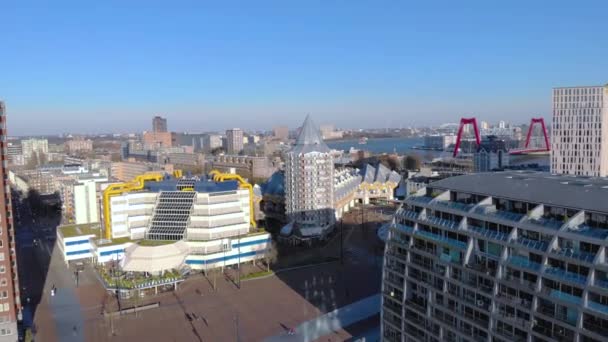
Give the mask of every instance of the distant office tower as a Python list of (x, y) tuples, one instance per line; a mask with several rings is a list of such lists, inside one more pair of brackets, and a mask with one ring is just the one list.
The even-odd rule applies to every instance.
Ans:
[(334, 162), (329, 148), (322, 140), (318, 129), (308, 115), (301, 129), (295, 145), (285, 156), (285, 175), (286, 215), (293, 224), (293, 228), (298, 231), (303, 238), (318, 237), (322, 239), (333, 227), (335, 220), (335, 213), (333, 200), (334, 186)]
[(408, 197), (396, 213), (390, 228), (386, 245), (383, 271), (381, 328), (384, 341), (422, 341), (426, 342), (455, 341), (513, 342), (518, 341), (563, 341), (598, 342), (607, 340), (608, 314), (608, 258), (605, 252), (608, 247), (608, 206), (606, 202), (607, 180), (567, 176), (552, 176), (547, 173), (499, 172), (450, 177), (430, 184), (416, 195)]
[(608, 177), (608, 86), (602, 86), (559, 88), (553, 89), (553, 124), (551, 134), (551, 173)]
[(243, 149), (243, 131), (238, 128), (234, 128), (226, 131), (226, 149), (228, 154), (239, 154)]
[(155, 116), (153, 119), (153, 124), (152, 122), (153, 128), (153, 132), (156, 133), (160, 133), (167, 132), (167, 119), (160, 116)]
[(277, 126), (273, 128), (273, 134), (274, 138), (283, 141), (287, 141), (289, 137), (289, 128), (286, 126)]
[(498, 128), (503, 129), (505, 129), (507, 125), (506, 122), (501, 120), (500, 122), (499, 120)]
[(483, 130), (487, 130), (489, 129), (489, 125), (487, 121), (481, 121), (480, 125), (480, 129)]
[[(17, 341), (17, 321), (21, 319), (21, 308), (18, 276), (17, 267), (15, 239), (15, 230), (13, 224), (13, 219), (11, 198), (11, 194), (8, 182), (8, 173), (6, 162), (1, 162), (0, 167), (0, 230), (2, 233), (0, 236), (0, 341)], [(6, 147), (7, 143), (6, 121), (5, 108), (4, 103), (0, 101), (0, 151), (1, 159), (5, 160)]]

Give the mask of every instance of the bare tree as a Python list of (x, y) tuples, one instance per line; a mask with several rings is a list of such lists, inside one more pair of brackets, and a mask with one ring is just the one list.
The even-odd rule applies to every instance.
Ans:
[(270, 269), (270, 264), (276, 262), (276, 261), (278, 257), (278, 251), (274, 242), (275, 241), (271, 241), (266, 250), (264, 256), (265, 262), (267, 266), (267, 270), (269, 273)]

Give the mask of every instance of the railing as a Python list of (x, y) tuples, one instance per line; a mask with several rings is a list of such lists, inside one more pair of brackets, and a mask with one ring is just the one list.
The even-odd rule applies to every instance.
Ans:
[(470, 204), (453, 201), (437, 201), (436, 203), (440, 205), (455, 209), (466, 212), (467, 212), (476, 204)]
[(395, 226), (396, 229), (399, 230), (403, 231), (407, 233), (413, 233), (414, 229), (413, 227), (402, 224), (396, 223)]
[(419, 300), (411, 299), (407, 299), (405, 302), (406, 306), (411, 307), (420, 311), (424, 312), (425, 315), (426, 313), (426, 306), (424, 302)]
[(545, 271), (545, 273), (551, 275), (556, 276), (560, 278), (583, 285), (587, 284), (587, 276), (582, 275), (577, 273), (567, 271), (557, 267), (548, 267)]
[(607, 238), (608, 236), (608, 229), (592, 227), (588, 225), (584, 224), (583, 224), (576, 227), (569, 228), (568, 230), (569, 232), (578, 234), (603, 240)]
[(508, 301), (516, 306), (522, 306), (528, 309), (531, 309), (532, 305), (532, 301), (531, 300), (527, 300), (516, 296), (512, 296), (505, 293), (500, 292), (497, 294), (497, 298), (500, 298), (508, 300)]
[(570, 248), (559, 248), (561, 249), (553, 250), (552, 253), (560, 255), (568, 258), (572, 258), (580, 260), (584, 262), (590, 263), (594, 263), (593, 262), (595, 258), (595, 254), (590, 253), (577, 250)]
[(444, 219), (434, 216), (427, 216), (421, 220), (435, 225), (436, 225), (448, 228), (449, 229), (456, 230), (458, 227), (459, 223), (455, 221), (451, 220)]
[(525, 216), (522, 214), (516, 213), (500, 210), (496, 210), (494, 206), (482, 206), (475, 209), (474, 212), (478, 214), (485, 215), (489, 215), (508, 220), (513, 221), (518, 221)]
[(418, 213), (414, 211), (405, 209), (402, 209), (396, 213), (397, 215), (395, 216), (400, 217), (405, 217), (413, 220), (417, 219), (419, 213)]
[(533, 249), (541, 251), (546, 251), (548, 246), (548, 242), (546, 241), (541, 241), (529, 239), (522, 237), (518, 237), (515, 242), (520, 245)]
[(604, 287), (602, 288), (608, 289), (608, 280), (604, 279), (601, 279), (595, 278), (594, 283), (595, 286)]
[(468, 229), (473, 231), (478, 234), (486, 238), (502, 241), (507, 241), (509, 234), (500, 232), (494, 231), (480, 227), (471, 225), (468, 225)]
[(426, 231), (419, 230), (415, 233), (418, 235), (424, 236), (433, 240), (440, 242), (446, 243), (452, 246), (463, 249), (466, 249), (467, 245), (467, 244), (461, 241), (449, 238), (436, 234)]
[(572, 295), (561, 291), (547, 288), (543, 288), (543, 292), (547, 293), (548, 292), (550, 297), (558, 299), (567, 302), (575, 304), (579, 304), (582, 302), (582, 298), (577, 296)]
[(606, 314), (608, 314), (608, 305), (601, 304), (590, 300), (588, 302), (588, 308), (592, 309), (592, 310), (600, 312)]
[(537, 219), (534, 219), (530, 218), (527, 222), (544, 227), (553, 229), (558, 230), (559, 230), (564, 223), (565, 222), (554, 219), (545, 217), (541, 217)]
[(411, 197), (407, 197), (406, 200), (410, 200), (414, 202), (423, 203), (428, 203), (433, 200), (433, 197), (427, 196), (409, 196)]
[(558, 311), (556, 312), (555, 308), (549, 306), (543, 305), (539, 305), (537, 309), (537, 311), (547, 316), (567, 323), (571, 325), (576, 326), (577, 320), (577, 315), (568, 317), (568, 315)]
[(541, 268), (541, 264), (536, 262), (531, 261), (527, 258), (522, 256), (516, 256), (511, 256), (509, 259), (509, 264), (511, 264), (520, 267), (530, 269), (535, 271), (539, 271)]

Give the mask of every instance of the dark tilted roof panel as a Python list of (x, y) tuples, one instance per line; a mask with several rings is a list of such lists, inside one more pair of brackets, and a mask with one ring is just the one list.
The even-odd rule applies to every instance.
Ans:
[(504, 172), (481, 173), (452, 177), (434, 182), (429, 186), (436, 188), (496, 197), (581, 210), (600, 212), (608, 212), (608, 178), (579, 177), (562, 175), (553, 175), (541, 172), (524, 172), (510, 171)]

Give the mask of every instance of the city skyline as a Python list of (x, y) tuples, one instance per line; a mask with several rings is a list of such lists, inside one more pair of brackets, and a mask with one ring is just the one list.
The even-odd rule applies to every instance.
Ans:
[[(509, 8), (479, 2), (472, 9), (449, 6), (405, 5), (378, 6), (372, 2), (346, 6), (335, 4), (286, 5), (277, 3), (231, 7), (182, 3), (169, 8), (106, 4), (90, 8), (72, 3), (54, 4), (52, 8), (3, 5), (4, 19), (3, 77), (0, 93), (10, 115), (11, 135), (57, 134), (63, 132), (101, 133), (106, 132), (135, 132), (148, 128), (149, 117), (158, 114), (169, 119), (173, 131), (220, 131), (235, 125), (247, 130), (267, 129), (277, 124), (296, 127), (307, 113), (317, 118), (318, 124), (331, 123), (343, 128), (402, 127), (457, 122), (460, 116), (473, 116), (492, 123), (503, 119), (524, 123), (531, 116), (551, 117), (551, 88), (568, 85), (603, 85), (607, 79), (596, 71), (608, 68), (604, 55), (608, 47), (599, 43), (605, 30), (601, 19), (607, 5), (597, 0), (584, 8), (575, 4), (509, 4)], [(554, 24), (562, 21), (571, 23), (567, 27)]]

